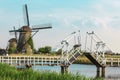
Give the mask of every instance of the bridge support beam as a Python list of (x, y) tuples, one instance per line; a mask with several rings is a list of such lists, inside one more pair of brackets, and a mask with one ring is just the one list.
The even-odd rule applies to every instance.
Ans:
[(61, 66), (61, 73), (64, 74), (64, 73), (68, 73), (68, 70), (69, 66), (64, 65), (66, 66)]
[[(96, 76), (97, 77), (105, 77), (105, 66), (101, 67), (97, 67), (99, 66), (96, 67), (97, 69), (96, 73), (97, 71)], [(102, 72), (100, 72), (100, 71), (101, 71)], [(101, 73), (101, 76), (100, 74)]]
[(27, 69), (32, 68), (32, 65), (30, 64), (26, 64), (25, 66)]
[(100, 67), (97, 67), (97, 72), (96, 77), (100, 77)]
[(105, 67), (102, 67), (101, 72), (101, 76), (104, 77), (105, 77)]

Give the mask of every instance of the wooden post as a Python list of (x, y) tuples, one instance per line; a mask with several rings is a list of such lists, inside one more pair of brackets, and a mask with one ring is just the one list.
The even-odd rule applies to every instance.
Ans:
[(65, 66), (65, 72), (68, 73), (68, 67), (70, 66)]
[(119, 65), (119, 61), (120, 59), (118, 59), (118, 67)]
[(13, 62), (12, 57), (10, 57), (11, 61), (10, 59), (11, 63), (10, 62), (11, 66)]
[(111, 66), (113, 66), (113, 59), (111, 57)]
[(64, 74), (64, 66), (61, 66), (61, 73)]
[(27, 64), (24, 66), (28, 69), (32, 68), (32, 65), (31, 64)]
[(68, 67), (70, 66), (66, 66), (65, 64), (65, 66), (61, 66), (61, 72), (62, 74), (67, 73), (68, 73)]
[(97, 67), (97, 72), (96, 77), (100, 77), (100, 67)]
[(102, 69), (101, 74), (102, 72), (101, 76), (104, 77), (105, 77), (105, 67), (103, 65)]

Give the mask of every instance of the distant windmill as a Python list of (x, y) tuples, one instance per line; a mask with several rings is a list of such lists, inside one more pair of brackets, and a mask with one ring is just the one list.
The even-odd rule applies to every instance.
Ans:
[(8, 52), (9, 53), (16, 53), (17, 51), (16, 46), (17, 48), (17, 32), (15, 31), (15, 27), (13, 27), (13, 28), (15, 32), (14, 31), (15, 37), (16, 38), (12, 38), (8, 41), (9, 43), (7, 45), (6, 49)]
[[(32, 27), (32, 29), (30, 26), (28, 12), (27, 4), (24, 5), (25, 11), (25, 16), (26, 14), (25, 18), (26, 22), (28, 23), (20, 28), (21, 29), (15, 30), (15, 27), (14, 30), (10, 30), (9, 32), (15, 32), (15, 37), (17, 41), (17, 52), (21, 53), (21, 52), (25, 51), (27, 53), (31, 53), (31, 51), (32, 51), (34, 47), (33, 46), (33, 42), (32, 37), (41, 29), (48, 29), (52, 28), (52, 25), (50, 24), (37, 25)], [(19, 32), (19, 37), (17, 40), (17, 32)], [(30, 33), (35, 32), (32, 34)]]

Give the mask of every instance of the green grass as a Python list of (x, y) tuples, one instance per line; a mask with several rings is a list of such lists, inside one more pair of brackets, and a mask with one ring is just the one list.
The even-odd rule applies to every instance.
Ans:
[[(80, 55), (74, 63), (75, 64), (92, 64), (88, 58), (83, 55), (81, 57)], [(107, 55), (109, 54), (105, 55), (105, 58), (120, 58), (120, 55)]]
[(73, 63), (76, 64), (92, 64), (88, 58), (84, 56), (79, 56), (75, 62)]
[(6, 64), (1, 64), (0, 62), (0, 80), (103, 80), (100, 78), (96, 79), (90, 78), (86, 78), (85, 76), (81, 76), (78, 74), (62, 74), (54, 72), (46, 71), (38, 71), (40, 72), (36, 71), (35, 71), (31, 69), (27, 69), (19, 71), (15, 69), (17, 68), (13, 67), (12, 67)]

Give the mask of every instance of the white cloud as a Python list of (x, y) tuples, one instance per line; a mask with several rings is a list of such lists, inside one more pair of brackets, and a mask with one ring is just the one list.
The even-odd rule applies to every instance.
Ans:
[(114, 19), (112, 18), (114, 17), (111, 17), (107, 18), (99, 18), (101, 19), (98, 18), (96, 19), (99, 24), (101, 24), (101, 28), (99, 30), (98, 28), (96, 32), (100, 34), (98, 35), (102, 36), (100, 37), (103, 38), (103, 39), (109, 46), (114, 52), (120, 52), (120, 47), (119, 49), (120, 46), (119, 45), (120, 41), (119, 43), (120, 39), (120, 34), (119, 36), (120, 32), (120, 28), (115, 27), (116, 25), (119, 26), (120, 24), (112, 24), (112, 25), (110, 24), (114, 22), (114, 20), (117, 21)]
[(111, 8), (114, 7), (112, 8), (117, 8), (117, 10), (120, 6), (120, 0), (102, 0), (102, 3), (106, 3), (104, 4), (111, 6)]
[[(120, 18), (118, 16), (117, 18), (111, 17), (94, 17), (90, 16), (92, 17), (75, 17), (71, 19), (67, 19), (63, 20), (65, 24), (64, 25), (64, 26), (68, 26), (69, 24), (69, 26), (72, 30), (76, 30), (74, 29), (78, 30), (80, 25), (80, 29), (83, 29), (84, 27), (84, 31), (91, 31), (95, 30), (95, 32), (99, 34), (103, 41), (105, 41), (111, 49), (112, 50), (115, 52), (120, 52), (119, 46), (120, 36), (117, 34), (120, 34), (120, 28), (114, 27), (112, 27), (117, 25), (118, 27), (120, 24), (112, 24), (111, 26), (111, 23), (119, 21)], [(82, 36), (86, 35), (85, 34), (84, 32), (84, 35), (82, 30), (81, 33), (82, 31)], [(83, 40), (86, 38), (82, 37), (85, 38), (81, 40), (85, 41)], [(57, 21), (57, 18), (56, 19)], [(75, 22), (77, 23), (74, 23)]]
[[(55, 46), (56, 45), (58, 45), (53, 41), (59, 42), (68, 34), (76, 30), (81, 30), (82, 38), (83, 38), (82, 40), (84, 46), (85, 37), (84, 39), (85, 32), (90, 31), (96, 30), (95, 31), (104, 42), (105, 40), (105, 44), (106, 42), (110, 48), (114, 51), (120, 52), (119, 46), (120, 36), (117, 34), (120, 34), (119, 29), (117, 29), (114, 27), (111, 26), (118, 25), (120, 24), (113, 24), (111, 25), (112, 22), (115, 22), (119, 20), (120, 19), (118, 16), (117, 18), (113, 17), (91, 17), (93, 16), (88, 17), (82, 16), (81, 18), (81, 15), (77, 16), (75, 14), (75, 17), (73, 13), (73, 16), (72, 13), (66, 17), (65, 17), (67, 13), (65, 14), (59, 14), (55, 13), (53, 14), (47, 15), (49, 16), (51, 20), (56, 19), (54, 20), (60, 24), (62, 24), (62, 27), (60, 28), (56, 28), (56, 27), (61, 25), (56, 25), (54, 26), (52, 31), (51, 33), (48, 31), (44, 33), (44, 30), (42, 35), (41, 33), (40, 39), (41, 37), (42, 39), (41, 43), (40, 40), (36, 41), (36, 45), (38, 45), (38, 42), (42, 44), (40, 45), (45, 45), (49, 44)], [(46, 36), (45, 38), (43, 34), (46, 34)], [(69, 17), (71, 14), (72, 16), (73, 17)], [(67, 29), (66, 27), (67, 25)], [(50, 36), (51, 35), (53, 36)], [(49, 40), (49, 43), (48, 42)]]

